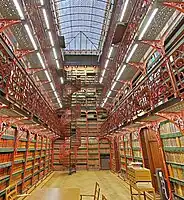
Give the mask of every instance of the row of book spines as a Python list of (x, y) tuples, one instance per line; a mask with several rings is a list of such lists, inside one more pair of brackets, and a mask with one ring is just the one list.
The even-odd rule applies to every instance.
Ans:
[(173, 123), (169, 122), (165, 123), (166, 124), (162, 123), (161, 122), (160, 128), (160, 132), (161, 134), (165, 134), (179, 132), (179, 130)]

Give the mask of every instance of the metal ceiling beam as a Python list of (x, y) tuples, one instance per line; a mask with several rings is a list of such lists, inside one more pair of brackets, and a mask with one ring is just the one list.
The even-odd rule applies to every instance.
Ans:
[[(80, 31), (70, 31), (68, 32), (63, 32), (64, 36), (65, 34), (74, 33), (78, 33)], [(83, 31), (85, 32), (98, 35), (100, 36), (101, 34), (95, 32), (89, 31)]]
[(94, 20), (90, 21), (92, 20), (82, 19), (70, 19), (72, 20), (63, 21), (57, 24), (61, 25), (59, 24), (61, 24), (73, 22), (78, 21), (88, 22), (92, 22), (100, 24), (104, 24), (105, 23)]
[(87, 8), (99, 10), (105, 11), (106, 10), (98, 7), (88, 6), (83, 6), (79, 5), (81, 6), (77, 6), (63, 7), (55, 10), (58, 11), (66, 9), (72, 9), (75, 8), (73, 9), (78, 8)]
[(61, 18), (63, 18), (67, 16), (76, 15), (89, 15), (92, 16), (90, 15), (94, 16), (99, 17), (103, 19), (104, 19), (104, 16), (100, 15), (87, 13), (81, 13), (83, 12), (79, 13), (71, 13), (62, 15), (58, 15), (58, 19)]
[(72, 28), (70, 29), (77, 27), (84, 27), (91, 28), (99, 30), (100, 30), (102, 29), (97, 27), (91, 26), (89, 26), (84, 24), (80, 24), (80, 25), (71, 26), (63, 27), (62, 30), (69, 28)]

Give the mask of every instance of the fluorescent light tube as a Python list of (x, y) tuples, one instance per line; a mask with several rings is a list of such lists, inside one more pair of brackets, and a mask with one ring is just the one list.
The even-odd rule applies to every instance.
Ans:
[(106, 70), (104, 69), (102, 73), (102, 77), (104, 77), (105, 73)]
[(113, 90), (117, 82), (115, 81), (112, 86), (111, 89), (112, 90)]
[(58, 102), (59, 105), (62, 109), (62, 105), (61, 102)]
[(104, 103), (105, 104), (106, 103), (108, 98), (105, 98)]
[(63, 77), (60, 78), (61, 84), (65, 83), (64, 82)]
[(49, 23), (47, 15), (45, 8), (43, 8), (43, 13), (46, 25), (47, 29), (50, 29)]
[(111, 46), (108, 54), (108, 58), (110, 58), (113, 50), (113, 46), (112, 48)]
[(139, 37), (139, 40), (141, 40), (148, 28), (156, 14), (158, 10), (158, 8), (155, 8), (150, 17), (146, 24)]
[(18, 0), (13, 0), (14, 4), (19, 15), (21, 20), (24, 20), (25, 19), (24, 14), (18, 2)]
[(33, 46), (35, 50), (38, 50), (37, 46), (32, 34), (30, 29), (28, 25), (26, 23), (24, 26), (27, 32)]
[(117, 77), (117, 79), (118, 81), (124, 71), (126, 67), (126, 65), (123, 65), (123, 66), (120, 72)]
[(54, 47), (53, 50), (54, 57), (57, 61), (57, 56), (56, 49)]
[(43, 7), (44, 3), (44, 0), (40, 0), (40, 3)]
[(60, 68), (59, 61), (57, 59), (56, 61), (56, 65), (59, 70)]
[(51, 82), (50, 84), (53, 91), (55, 91), (55, 89), (53, 83)]
[(112, 91), (109, 91), (107, 95), (107, 98), (111, 95)]
[(38, 51), (37, 55), (41, 64), (44, 70), (45, 69), (46, 69), (45, 65), (42, 58), (40, 53)]
[(45, 74), (49, 82), (51, 82), (51, 79), (49, 75), (48, 71), (45, 70)]
[(56, 91), (54, 91), (54, 93), (57, 99), (58, 96)]
[(101, 77), (99, 81), (101, 84), (103, 80), (103, 77)]
[(54, 46), (54, 43), (52, 35), (50, 31), (48, 33), (50, 39), (51, 45), (52, 46)]
[(125, 14), (125, 12), (127, 8), (129, 0), (126, 0), (123, 6), (122, 13), (120, 18), (120, 22), (122, 22)]
[(129, 62), (131, 58), (138, 46), (138, 44), (135, 44), (132, 49), (127, 59), (126, 60), (127, 64)]
[(109, 59), (107, 59), (104, 67), (106, 69), (109, 62)]

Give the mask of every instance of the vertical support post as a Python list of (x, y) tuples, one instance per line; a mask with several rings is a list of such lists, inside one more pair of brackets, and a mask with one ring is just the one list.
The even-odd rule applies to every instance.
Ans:
[(100, 138), (98, 136), (98, 153), (99, 167), (99, 171), (101, 168), (101, 163), (100, 150)]
[(87, 170), (89, 170), (89, 150), (88, 152), (89, 146), (89, 137), (87, 135), (86, 139), (86, 143), (87, 155)]
[(22, 184), (21, 193), (25, 192), (24, 191), (25, 183), (25, 177), (26, 179), (25, 175), (26, 171), (26, 167), (28, 159), (28, 155), (30, 140), (30, 133), (31, 132), (27, 131), (27, 140), (26, 145), (25, 160), (23, 170), (22, 180)]
[[(54, 170), (54, 164), (53, 166), (54, 160), (54, 141), (56, 140), (52, 139), (51, 142), (51, 151), (50, 149), (51, 155), (51, 169)], [(50, 160), (50, 157), (49, 158)]]
[(170, 65), (169, 64), (167, 59), (166, 64), (167, 68), (171, 81), (173, 89), (174, 89), (174, 93), (175, 97), (179, 97), (179, 92), (176, 84), (176, 80)]
[[(35, 167), (36, 153), (37, 149), (37, 142), (35, 142), (34, 144), (34, 148), (35, 150), (33, 156), (33, 165), (32, 174), (31, 183), (33, 186), (34, 181), (34, 177)], [(38, 135), (34, 134), (34, 139), (37, 141), (37, 136)]]
[(167, 169), (165, 157), (163, 149), (162, 142), (160, 136), (160, 128), (159, 124), (155, 124), (157, 125), (153, 125), (152, 129), (154, 130), (156, 134), (156, 138), (159, 146), (159, 150), (161, 154), (163, 160), (163, 164), (166, 178), (167, 183), (169, 192), (169, 200), (172, 200), (172, 193), (171, 186), (169, 178), (168, 170)]
[(42, 157), (41, 159), (43, 145), (43, 137), (41, 134), (41, 145), (39, 149), (40, 153), (39, 154), (40, 158), (39, 159), (39, 181), (41, 178), (41, 176), (40, 176), (42, 168), (41, 170), (41, 163)]
[(17, 146), (18, 132), (17, 128), (15, 128), (14, 139), (14, 144), (13, 145), (14, 151), (12, 155), (12, 161), (11, 159), (12, 164), (10, 169), (10, 173), (9, 186), (12, 182), (12, 178), (13, 170), (15, 162), (15, 158), (17, 150)]
[(143, 158), (142, 163), (143, 161), (143, 167), (145, 167), (145, 162), (143, 156), (143, 149), (141, 139), (141, 135), (140, 137), (141, 131), (141, 127), (138, 131), (138, 140), (140, 145), (142, 157)]

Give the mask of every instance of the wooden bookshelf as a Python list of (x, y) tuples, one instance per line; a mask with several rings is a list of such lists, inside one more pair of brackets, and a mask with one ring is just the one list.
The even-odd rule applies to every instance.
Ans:
[(70, 157), (69, 153), (70, 149), (70, 140), (68, 139), (67, 138), (64, 142), (64, 140), (60, 138), (56, 140), (53, 143), (53, 166), (54, 170), (67, 170), (69, 169), (70, 161)]
[(130, 133), (129, 133), (125, 135), (124, 136), (124, 145), (125, 153), (127, 167), (132, 161), (133, 163), (134, 158), (133, 160), (133, 155), (132, 142), (132, 138)]
[(168, 121), (167, 121), (160, 123), (160, 137), (161, 137), (167, 165), (169, 173), (170, 179), (170, 181), (172, 185), (174, 190), (174, 194), (176, 199), (184, 199), (184, 150), (184, 137), (180, 132), (178, 128), (172, 123)]
[(100, 156), (99, 147), (98, 138), (94, 137), (89, 137), (88, 142), (88, 165), (89, 169), (99, 169), (100, 165), (99, 163), (100, 161)]
[(21, 193), (25, 192), (31, 187), (46, 176), (51, 170), (52, 163), (51, 162), (51, 140), (45, 136), (38, 135), (35, 133), (28, 132), (27, 130), (21, 129), (17, 130), (16, 126), (10, 127), (2, 127), (5, 129), (3, 134), (0, 140), (0, 159), (1, 157), (0, 164), (0, 199), (3, 199), (5, 194), (5, 189), (9, 184), (18, 183), (18, 191)]
[(121, 175), (124, 179), (126, 177), (127, 167), (126, 159), (125, 148), (124, 141), (124, 137), (123, 135), (119, 137), (119, 145), (120, 159), (121, 171)]
[(142, 163), (142, 167), (143, 165), (143, 158), (141, 148), (139, 137), (139, 133), (137, 132), (132, 132), (131, 135), (132, 144), (133, 160), (134, 162), (138, 162)]

